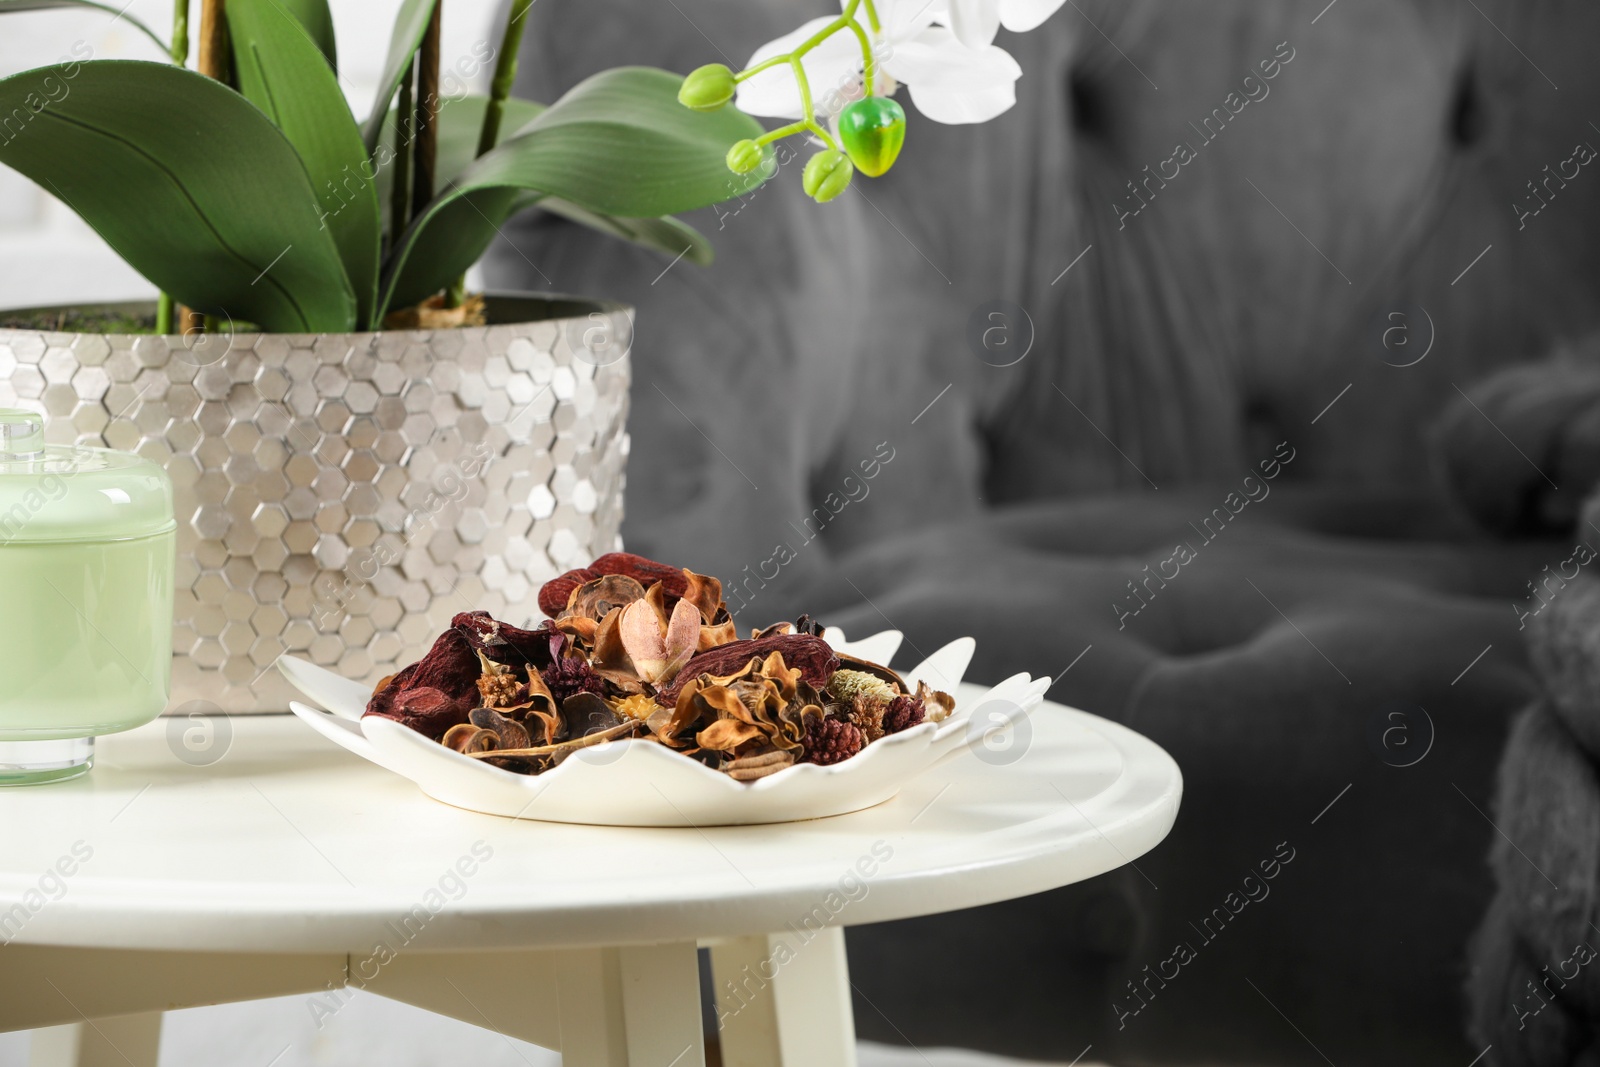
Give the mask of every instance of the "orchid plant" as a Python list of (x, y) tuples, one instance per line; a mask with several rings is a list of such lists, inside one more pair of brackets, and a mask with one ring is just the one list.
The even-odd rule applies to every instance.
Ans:
[[(176, 0), (172, 41), (139, 26), (168, 55), (165, 63), (94, 59), (85, 44), (56, 64), (0, 79), (0, 161), (25, 174), (76, 211), (131, 265), (164, 293), (156, 329), (171, 332), (175, 307), (275, 332), (336, 332), (380, 328), (392, 314), (420, 305), (460, 303), (463, 276), (514, 214), (535, 206), (692, 262), (709, 263), (712, 250), (701, 235), (671, 216), (750, 192), (764, 176), (730, 177), (722, 163), (728, 143), (760, 133), (760, 124), (747, 115), (689, 113), (675, 103), (681, 76), (638, 66), (603, 71), (546, 106), (510, 98), (519, 43), (532, 0), (514, 0), (496, 47), (486, 43), (476, 57), (495, 66), (488, 96), (446, 92), (440, 82), (440, 28), (447, 0), (402, 0), (371, 112), (358, 124), (340, 85), (329, 0), (199, 0), (198, 70), (186, 69), (191, 0)], [(64, 6), (83, 0), (0, 0), (0, 13)]]
[[(993, 40), (998, 29), (1031, 30), (1065, 0), (844, 0), (840, 16), (817, 19), (757, 50), (743, 72), (711, 64), (686, 77), (641, 66), (603, 71), (547, 106), (510, 97), (522, 31), (534, 0), (512, 0), (498, 43), (476, 56), (495, 65), (487, 95), (441, 91), (439, 41), (446, 0), (401, 0), (376, 98), (358, 123), (341, 88), (329, 0), (199, 0), (198, 69), (187, 69), (191, 0), (175, 0), (170, 40), (106, 3), (89, 0), (0, 0), (0, 14), (79, 5), (115, 12), (163, 50), (165, 63), (98, 59), (82, 44), (55, 64), (0, 79), (0, 160), (58, 196), (162, 292), (155, 328), (161, 333), (228, 323), (281, 332), (336, 332), (415, 324), (421, 314), (454, 310), (427, 323), (473, 321), (463, 278), (511, 216), (535, 207), (693, 263), (711, 262), (709, 242), (675, 215), (747, 194), (773, 175), (771, 144), (804, 133), (820, 147), (804, 168), (803, 188), (819, 202), (839, 196), (857, 171), (876, 178), (893, 166), (906, 136), (905, 114), (893, 97), (901, 84), (924, 116), (942, 123), (986, 122), (1014, 104), (1019, 67)], [(793, 120), (765, 132), (757, 116)]]
[(679, 95), (680, 102), (693, 109), (715, 112), (730, 101), (750, 115), (794, 121), (733, 145), (726, 163), (736, 176), (771, 170), (768, 145), (792, 135), (808, 135), (820, 148), (807, 162), (802, 179), (806, 192), (820, 202), (830, 201), (847, 189), (856, 170), (872, 178), (886, 173), (895, 163), (906, 137), (906, 116), (893, 95), (904, 84), (915, 107), (929, 120), (947, 124), (984, 123), (1015, 105), (1015, 83), (1023, 72), (1011, 55), (993, 43), (1000, 27), (1022, 33), (1042, 25), (1066, 0), (843, 0), (841, 15), (811, 20), (790, 34), (760, 47), (738, 74), (723, 64), (706, 65), (689, 74)]

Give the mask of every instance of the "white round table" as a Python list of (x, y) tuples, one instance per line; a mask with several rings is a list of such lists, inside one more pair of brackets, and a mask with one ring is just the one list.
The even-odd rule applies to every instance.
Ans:
[(1046, 701), (1003, 747), (963, 755), (913, 781), (896, 799), (868, 811), (805, 823), (681, 830), (586, 827), (504, 819), (454, 809), (428, 799), (409, 782), (332, 746), (289, 715), (163, 721), (101, 741), (95, 769), (82, 780), (0, 791), (6, 846), (0, 858), (0, 1031), (37, 1027), (34, 1067), (155, 1066), (161, 1010), (305, 992), (312, 1014), (337, 1012), (356, 987), (562, 1051), (567, 1067), (698, 1067), (704, 1060), (696, 947), (711, 946), (724, 1064), (835, 1067), (854, 1063), (854, 1035), (842, 927), (984, 905), (1081, 881), (1133, 861), (1168, 834), (1180, 803), (1181, 773), (1167, 754), (1136, 732)]

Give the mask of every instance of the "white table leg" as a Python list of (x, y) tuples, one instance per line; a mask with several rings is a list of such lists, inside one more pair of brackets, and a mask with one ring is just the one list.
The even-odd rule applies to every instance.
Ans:
[(161, 1012), (99, 1019), (50, 1027), (34, 1031), (31, 1038), (30, 1067), (157, 1067), (162, 1019)]
[(856, 1067), (855, 1034), (843, 929), (829, 927), (802, 944), (798, 935), (742, 937), (712, 945), (723, 1067)]
[(693, 942), (619, 949), (620, 969), (629, 1067), (705, 1067), (697, 946)]
[(618, 949), (578, 950), (562, 953), (557, 968), (560, 1026), (560, 1043), (564, 1067), (628, 1067), (626, 1036), (623, 1016), (620, 956)]
[(562, 952), (557, 968), (560, 1006), (560, 1042), (564, 1067), (704, 1067), (697, 955), (693, 943)]

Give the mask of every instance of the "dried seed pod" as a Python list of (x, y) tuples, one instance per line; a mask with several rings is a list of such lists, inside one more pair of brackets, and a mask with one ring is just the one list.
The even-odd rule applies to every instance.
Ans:
[(885, 703), (899, 695), (899, 690), (876, 674), (843, 667), (828, 681), (827, 692), (847, 703), (852, 703), (859, 695)]
[(683, 570), (630, 553), (618, 552), (602, 555), (593, 562), (588, 569), (598, 575), (625, 575), (633, 578), (646, 588), (658, 582), (662, 583), (667, 594), (674, 598), (682, 597), (689, 587), (689, 580)]
[(492, 751), (499, 747), (499, 737), (491, 730), (487, 730), (470, 723), (463, 723), (452, 727), (446, 732), (441, 742), (444, 746), (464, 754), (471, 754)]
[(910, 688), (901, 676), (890, 667), (842, 653), (839, 657), (841, 669), (849, 670), (875, 676), (892, 687), (896, 694), (910, 692)]
[(579, 738), (598, 731), (611, 729), (629, 720), (622, 717), (600, 696), (587, 692), (580, 692), (562, 702), (562, 716), (567, 726), (567, 737)]
[(582, 585), (603, 575), (587, 567), (570, 571), (545, 583), (540, 589), (538, 600), (540, 609), (551, 619), (557, 618), (565, 611), (573, 592)]
[(847, 719), (861, 729), (867, 744), (877, 740), (887, 733), (895, 731), (887, 729), (888, 712), (893, 706), (893, 702), (882, 700), (871, 694), (857, 694), (851, 701)]
[(498, 738), (498, 748), (511, 749), (527, 748), (532, 744), (528, 730), (523, 724), (507, 717), (492, 709), (486, 708), (473, 709), (469, 716), (470, 724), (484, 730), (493, 732)]
[(954, 712), (955, 700), (949, 693), (929, 689), (924, 683), (919, 683), (916, 696), (925, 706), (927, 721), (942, 722)]
[(736, 641), (699, 653), (690, 659), (672, 683), (657, 694), (657, 701), (668, 707), (676, 706), (681, 689), (690, 681), (703, 675), (728, 676), (737, 674), (754, 659), (763, 659), (773, 652), (779, 652), (787, 666), (800, 669), (802, 679), (815, 689), (823, 689), (839, 667), (839, 656), (820, 638), (803, 635), (775, 635), (757, 640)]
[(894, 734), (922, 723), (926, 717), (926, 708), (923, 700), (907, 695), (901, 695), (891, 702), (881, 715), (882, 730), (886, 734)]
[(741, 757), (722, 764), (720, 769), (730, 777), (742, 781), (752, 781), (765, 777), (794, 765), (794, 755), (790, 752), (779, 750), (771, 750), (763, 753)]
[(821, 765), (830, 765), (838, 763), (859, 753), (866, 743), (860, 728), (851, 723), (840, 719), (821, 718), (809, 722), (805, 747), (805, 761)]
[(626, 575), (603, 575), (574, 589), (560, 616), (563, 619), (574, 616), (600, 622), (613, 608), (622, 608), (644, 598), (646, 590), (636, 579)]

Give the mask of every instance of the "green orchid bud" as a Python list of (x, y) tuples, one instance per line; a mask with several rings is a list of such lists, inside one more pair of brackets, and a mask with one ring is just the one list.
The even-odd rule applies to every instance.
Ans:
[(735, 77), (730, 68), (723, 64), (709, 64), (700, 67), (689, 74), (684, 80), (678, 94), (678, 100), (684, 106), (699, 111), (714, 111), (720, 109), (734, 97), (736, 89)]
[(762, 165), (768, 156), (768, 150), (750, 138), (738, 142), (730, 148), (726, 156), (727, 167), (735, 174), (748, 174)]
[(842, 194), (849, 185), (855, 168), (845, 154), (833, 149), (826, 149), (813, 155), (804, 168), (802, 182), (804, 191), (819, 203), (826, 203)]
[(905, 113), (899, 104), (889, 97), (870, 97), (848, 104), (839, 115), (839, 134), (853, 165), (870, 177), (877, 177), (887, 172), (895, 162), (904, 143), (906, 127)]

